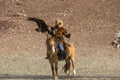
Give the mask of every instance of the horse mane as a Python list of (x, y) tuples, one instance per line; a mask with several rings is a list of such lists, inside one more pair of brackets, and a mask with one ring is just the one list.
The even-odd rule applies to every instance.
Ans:
[(43, 34), (44, 32), (48, 31), (48, 26), (45, 22), (44, 20), (38, 18), (32, 17), (28, 17), (27, 20), (32, 21), (37, 23), (38, 27), (36, 30), (38, 32), (39, 32), (38, 29), (40, 29)]

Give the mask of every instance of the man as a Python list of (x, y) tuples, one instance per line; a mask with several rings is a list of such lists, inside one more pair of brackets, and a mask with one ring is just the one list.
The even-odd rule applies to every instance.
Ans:
[[(64, 54), (65, 56), (66, 45), (66, 41), (65, 43), (64, 37), (69, 38), (71, 37), (71, 34), (67, 32), (67, 31), (63, 26), (63, 21), (61, 20), (57, 20), (55, 23), (55, 27), (51, 27), (51, 28), (52, 29), (47, 32), (54, 38), (58, 45), (59, 51), (59, 55), (57, 56), (61, 57), (65, 57)], [(47, 55), (46, 59), (49, 59), (49, 56)], [(61, 54), (61, 55), (60, 56), (60, 54)]]

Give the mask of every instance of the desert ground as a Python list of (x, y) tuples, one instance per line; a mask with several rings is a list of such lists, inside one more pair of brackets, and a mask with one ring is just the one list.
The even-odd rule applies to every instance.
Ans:
[[(27, 20), (28, 17), (33, 17), (38, 18), (43, 20), (49, 25), (54, 26), (57, 19), (62, 19), (64, 23), (64, 26), (72, 35), (70, 42), (74, 44), (76, 52), (76, 72), (77, 72), (76, 76), (73, 76), (73, 71), (71, 66), (70, 77), (66, 77), (66, 76), (61, 70), (63, 66), (66, 63), (63, 61), (59, 62), (59, 80), (120, 80), (120, 48), (115, 48), (111, 46), (111, 42), (113, 41), (115, 34), (119, 32), (120, 30), (120, 0), (0, 0), (0, 80), (51, 80), (53, 79), (49, 62), (45, 59), (46, 51), (46, 43), (45, 45), (46, 36), (45, 34), (37, 32), (34, 30), (39, 26), (35, 23)], [(68, 41), (67, 38), (66, 41)]]

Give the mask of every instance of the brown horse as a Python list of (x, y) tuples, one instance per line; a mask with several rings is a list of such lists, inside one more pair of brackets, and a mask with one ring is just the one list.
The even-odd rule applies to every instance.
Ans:
[[(46, 44), (47, 46), (47, 53), (48, 53), (50, 57), (49, 60), (51, 67), (52, 72), (52, 76), (58, 76), (58, 61), (60, 61), (58, 57), (58, 49), (57, 44), (54, 40), (53, 37), (47, 36)], [(68, 76), (70, 73), (70, 65), (72, 61), (73, 70), (73, 74), (76, 75), (76, 71), (75, 56), (75, 49), (73, 45), (69, 43), (68, 45), (67, 43), (67, 55), (66, 59), (64, 59), (66, 63), (65, 65), (64, 65), (62, 70), (66, 73), (67, 73)]]
[[(58, 57), (58, 47), (56, 42), (53, 37), (49, 36), (48, 35), (49, 35), (48, 33), (46, 43), (47, 47), (47, 55), (48, 53), (50, 57), (49, 60), (51, 67), (52, 71), (52, 75), (54, 76), (58, 76), (58, 61), (60, 61)], [(76, 75), (76, 71), (75, 56), (75, 49), (73, 45), (69, 43), (65, 44), (67, 45), (67, 50), (66, 48), (67, 55), (65, 59), (64, 59), (66, 64), (64, 65), (62, 70), (66, 73), (67, 73), (68, 76), (70, 73), (70, 66), (72, 61), (73, 71), (74, 75)], [(47, 31), (51, 29), (51, 27), (46, 24), (43, 20), (36, 18), (32, 17), (28, 17), (28, 19), (26, 19), (37, 23), (38, 27), (36, 30), (37, 32), (41, 32), (44, 33), (49, 32)]]

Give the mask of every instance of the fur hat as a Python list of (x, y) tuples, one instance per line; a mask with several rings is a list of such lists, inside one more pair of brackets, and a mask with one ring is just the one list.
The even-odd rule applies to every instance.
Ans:
[(57, 21), (56, 19), (55, 25), (59, 26), (57, 27), (62, 27), (63, 25), (63, 21), (59, 19)]

